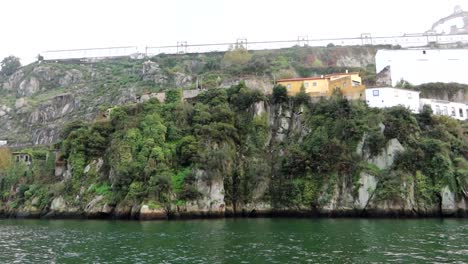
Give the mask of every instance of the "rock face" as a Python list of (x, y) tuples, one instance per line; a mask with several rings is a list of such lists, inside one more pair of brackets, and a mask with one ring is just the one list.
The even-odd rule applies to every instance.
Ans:
[(199, 216), (223, 216), (225, 212), (224, 191), (224, 182), (222, 178), (214, 179), (208, 182), (204, 180), (206, 172), (200, 170), (196, 170), (195, 173), (197, 181), (196, 184), (196, 188), (200, 193), (200, 197), (195, 201), (188, 202), (182, 205), (175, 208), (174, 213), (179, 216), (185, 217), (190, 216), (190, 217)]
[[(249, 87), (271, 94), (273, 86), (273, 79), (265, 74), (236, 75), (219, 68), (222, 58), (219, 54), (197, 54), (144, 59), (127, 59), (80, 62), (37, 62), (23, 67), (8, 77), (0, 77), (0, 89), (3, 93), (0, 99), (0, 135), (14, 146), (25, 146), (54, 143), (58, 140), (58, 136), (66, 123), (73, 121), (87, 121), (95, 119), (103, 110), (116, 105), (137, 102), (137, 97), (144, 98), (147, 93), (156, 93), (169, 87), (194, 88), (222, 87), (227, 88), (242, 81)], [(324, 62), (322, 66), (339, 67), (363, 67), (373, 63), (376, 49), (372, 47), (353, 48), (337, 47), (332, 50), (312, 49), (306, 51), (314, 56), (333, 57), (330, 61)], [(3, 106), (10, 110), (6, 111)]]
[(377, 180), (375, 176), (370, 175), (366, 173), (361, 173), (359, 180), (360, 187), (358, 191), (359, 192), (358, 197), (359, 198), (355, 201), (355, 205), (357, 209), (363, 210), (367, 208), (369, 204), (376, 189), (377, 184)]
[[(248, 201), (231, 205), (225, 189), (224, 174), (207, 178), (208, 172), (194, 168), (195, 186), (199, 194), (195, 200), (177, 202), (171, 197), (171, 203), (162, 205), (149, 201), (114, 202), (107, 196), (89, 191), (91, 186), (82, 186), (80, 191), (67, 201), (61, 196), (51, 198), (44, 211), (39, 212), (40, 202), (37, 198), (17, 211), (17, 215), (26, 215), (29, 211), (38, 216), (44, 215), (55, 217), (74, 215), (80, 217), (138, 219), (142, 220), (193, 217), (222, 217), (232, 215), (249, 215), (300, 214), (334, 216), (360, 216), (387, 215), (404, 216), (427, 215), (459, 215), (467, 211), (466, 197), (458, 197), (447, 186), (441, 193), (442, 201), (440, 205), (420, 205), (415, 196), (415, 184), (409, 178), (399, 187), (405, 190), (404, 195), (386, 200), (377, 199), (377, 191), (382, 183), (382, 178), (377, 171), (391, 168), (398, 153), (405, 149), (397, 139), (390, 139), (378, 156), (371, 156), (364, 146), (365, 136), (356, 151), (366, 165), (370, 164), (377, 169), (332, 179), (317, 190), (318, 202), (308, 206), (296, 207), (272, 204), (270, 197), (271, 174), (251, 187), (252, 195)], [(17, 140), (21, 144), (50, 144), (58, 141), (62, 130), (67, 122), (79, 120), (93, 120), (99, 112), (119, 104), (141, 102), (154, 98), (164, 102), (165, 95), (157, 89), (151, 92), (136, 89), (136, 82), (142, 82), (148, 86), (159, 88), (160, 85), (190, 86), (195, 84), (195, 75), (173, 72), (153, 61), (142, 61), (134, 64), (112, 65), (77, 65), (71, 66), (50, 64), (21, 69), (6, 80), (2, 80), (2, 89), (8, 92), (11, 97), (4, 101), (0, 101), (0, 135), (7, 137), (24, 135)], [(308, 132), (303, 115), (306, 109), (286, 103), (272, 105), (262, 101), (252, 105), (247, 111), (256, 117), (265, 117), (270, 126), (265, 146), (289, 143), (288, 139), (293, 138), (300, 144)], [(247, 85), (268, 93), (272, 90), (272, 82), (265, 77), (249, 76), (245, 78), (226, 78), (219, 83), (225, 88), (245, 79)], [(112, 181), (114, 172), (103, 164), (107, 157), (100, 157), (84, 167), (83, 176), (97, 175)], [(55, 176), (63, 183), (70, 180), (73, 167), (62, 160), (56, 160)], [(362, 58), (342, 57), (337, 64), (347, 66), (360, 65), (372, 62), (370, 54)], [(191, 99), (201, 91), (196, 89), (184, 92), (183, 99)], [(284, 156), (282, 149), (274, 149), (268, 155)], [(114, 73), (126, 74), (124, 79)], [(382, 124), (381, 133), (386, 129)], [(129, 77), (137, 78), (130, 82)]]
[(392, 139), (387, 143), (387, 147), (383, 150), (381, 154), (375, 157), (371, 157), (369, 160), (370, 163), (375, 165), (376, 166), (380, 169), (386, 169), (390, 167), (393, 163), (396, 155), (399, 153), (404, 151), (404, 147), (401, 144), (397, 139)]
[(160, 208), (150, 208), (150, 206), (145, 204), (141, 206), (139, 214), (139, 219), (142, 220), (158, 220), (167, 219), (168, 217), (167, 213), (164, 209)]
[[(227, 205), (225, 193), (225, 185), (223, 177), (208, 177), (207, 172), (199, 169), (194, 169), (195, 181), (194, 186), (199, 193), (198, 197), (194, 200), (178, 203), (174, 202), (163, 205), (147, 201), (131, 203), (127, 201), (120, 204), (110, 204), (103, 195), (85, 196), (88, 187), (84, 186), (73, 202), (66, 202), (64, 198), (60, 196), (53, 199), (45, 217), (72, 217), (134, 219), (147, 220), (204, 217), (294, 215), (323, 216), (403, 216), (407, 217), (424, 216), (466, 216), (467, 208), (466, 198), (457, 196), (446, 186), (441, 193), (442, 201), (440, 205), (434, 204), (422, 204), (415, 198), (415, 183), (409, 178), (399, 188), (406, 190), (400, 196), (390, 199), (378, 199), (378, 190), (383, 177), (374, 171), (362, 171), (355, 180), (353, 176), (347, 177), (339, 177), (328, 182), (319, 190), (317, 204), (309, 207), (279, 207), (271, 203), (269, 196), (270, 178), (259, 180), (258, 184), (252, 187), (252, 196), (250, 202), (245, 204), (241, 202), (234, 205)], [(251, 106), (250, 110), (254, 116), (266, 115), (274, 128), (269, 136), (271, 141), (284, 142), (292, 133), (301, 134), (303, 129), (301, 114), (305, 109), (291, 109), (287, 106), (272, 106), (263, 102), (258, 102)], [(368, 163), (383, 171), (392, 167), (396, 156), (400, 152), (405, 149), (397, 139), (390, 139), (378, 156), (371, 156), (365, 148), (363, 142), (367, 139), (365, 135), (355, 151)], [(99, 158), (86, 165), (83, 172), (86, 175), (101, 173), (106, 177), (112, 178), (112, 171), (105, 172), (104, 159)], [(19, 217), (39, 217), (44, 214), (38, 212), (37, 206), (38, 201), (34, 201), (15, 213)], [(66, 180), (70, 177), (70, 165), (57, 163), (56, 176)], [(70, 203), (82, 203), (74, 208)], [(380, 132), (384, 132), (385, 128), (382, 124)]]
[(52, 201), (50, 208), (52, 211), (56, 211), (61, 212), (65, 211), (67, 207), (64, 199), (61, 196), (56, 198)]
[(391, 72), (391, 68), (390, 66), (386, 66), (382, 71), (377, 74), (376, 79), (376, 85), (379, 86), (387, 86), (391, 87), (392, 85)]

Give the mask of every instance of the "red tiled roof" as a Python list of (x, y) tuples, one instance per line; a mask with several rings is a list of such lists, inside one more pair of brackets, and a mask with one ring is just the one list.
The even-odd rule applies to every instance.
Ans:
[(320, 77), (308, 77), (304, 78), (297, 78), (283, 79), (277, 80), (277, 82), (281, 82), (296, 81), (314, 80), (327, 79), (324, 77), (325, 78)]

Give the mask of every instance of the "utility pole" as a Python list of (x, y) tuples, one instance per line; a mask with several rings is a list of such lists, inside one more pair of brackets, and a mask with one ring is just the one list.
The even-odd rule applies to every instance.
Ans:
[(308, 46), (309, 43), (308, 36), (298, 36), (298, 45), (301, 46)]

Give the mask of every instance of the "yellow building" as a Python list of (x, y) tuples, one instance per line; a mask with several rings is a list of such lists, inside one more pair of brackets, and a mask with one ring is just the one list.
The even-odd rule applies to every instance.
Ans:
[(312, 97), (329, 97), (336, 91), (341, 91), (344, 97), (351, 99), (364, 99), (365, 95), (365, 87), (362, 83), (362, 80), (358, 73), (340, 73), (336, 74), (331, 74), (318, 77), (283, 79), (278, 80), (277, 83), (286, 87), (289, 95), (293, 96), (300, 92), (303, 87), (306, 93)]

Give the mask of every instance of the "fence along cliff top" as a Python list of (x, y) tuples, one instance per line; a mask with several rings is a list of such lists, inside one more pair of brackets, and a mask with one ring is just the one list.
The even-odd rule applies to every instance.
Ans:
[(361, 37), (345, 38), (310, 39), (306, 36), (301, 36), (296, 40), (261, 41), (249, 42), (245, 39), (239, 39), (235, 42), (231, 43), (189, 44), (185, 41), (179, 41), (176, 45), (147, 47), (140, 51), (137, 46), (99, 48), (46, 51), (40, 54), (44, 60), (63, 60), (78, 59), (101, 58), (130, 57), (141, 55), (152, 56), (164, 53), (169, 54), (195, 53), (216, 52), (224, 52), (237, 45), (242, 45), (245, 49), (254, 50), (289, 48), (295, 46), (325, 47), (329, 45), (342, 46), (384, 45), (399, 45), (403, 47), (421, 47), (436, 43), (440, 44), (461, 43), (468, 43), (468, 33), (464, 33), (448, 35), (437, 34), (428, 32), (430, 33), (412, 34), (405, 34), (401, 36), (375, 37), (367, 33), (360, 36)]
[(101, 58), (124, 57), (128, 57), (139, 54), (138, 47), (134, 46), (126, 46), (124, 47), (117, 47), (95, 48), (83, 49), (61, 50), (56, 50), (41, 52), (39, 56), (42, 56), (44, 60), (65, 60), (74, 59), (97, 58)]

